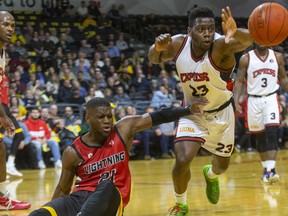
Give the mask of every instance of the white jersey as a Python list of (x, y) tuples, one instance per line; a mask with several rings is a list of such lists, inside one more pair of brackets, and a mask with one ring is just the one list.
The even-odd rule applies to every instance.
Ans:
[(184, 95), (185, 103), (190, 104), (194, 97), (198, 97), (200, 96), (205, 97), (209, 100), (209, 104), (202, 108), (205, 111), (214, 110), (218, 108), (226, 102), (230, 100), (232, 96), (232, 92), (227, 89), (227, 83), (224, 77), (228, 80), (231, 73), (224, 73), (225, 71), (218, 68), (213, 64), (210, 51), (207, 51), (200, 59), (195, 59), (192, 54), (191, 46), (192, 40), (190, 36), (186, 36), (180, 49), (178, 53), (175, 58), (177, 71), (182, 85)]
[(265, 59), (261, 59), (254, 50), (248, 52), (249, 64), (248, 63), (247, 74), (247, 93), (250, 95), (261, 96), (265, 96), (270, 94), (278, 90), (279, 89), (278, 76), (278, 64), (276, 56), (273, 50), (269, 49), (268, 50), (269, 53)]

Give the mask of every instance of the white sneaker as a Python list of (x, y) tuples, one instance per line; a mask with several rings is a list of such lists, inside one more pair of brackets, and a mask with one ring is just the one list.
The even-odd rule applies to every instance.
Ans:
[(41, 169), (45, 169), (46, 167), (46, 166), (43, 160), (39, 160), (41, 161), (38, 161), (38, 167)]
[(23, 174), (16, 169), (15, 165), (6, 165), (6, 171), (8, 175), (18, 177), (23, 177)]
[(62, 168), (62, 161), (61, 160), (57, 160), (55, 163), (55, 168)]

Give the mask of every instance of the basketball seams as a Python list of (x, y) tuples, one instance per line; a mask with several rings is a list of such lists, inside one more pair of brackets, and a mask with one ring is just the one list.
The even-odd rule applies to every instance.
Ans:
[(281, 43), (287, 38), (288, 34), (288, 13), (285, 7), (277, 3), (273, 2), (268, 2), (260, 5), (254, 9), (249, 17), (248, 22), (248, 27), (251, 36), (255, 42), (267, 46), (274, 46)]
[(272, 3), (270, 3), (269, 6), (266, 11), (267, 11), (267, 13), (265, 17), (266, 20), (265, 21), (267, 20), (267, 26), (266, 37), (269, 42), (273, 42), (273, 40), (271, 41), (269, 37), (270, 27), (270, 18), (272, 7)]

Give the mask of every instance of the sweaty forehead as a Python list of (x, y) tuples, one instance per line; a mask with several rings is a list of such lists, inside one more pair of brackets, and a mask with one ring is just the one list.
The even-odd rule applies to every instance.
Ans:
[(6, 13), (0, 13), (0, 21), (3, 22), (12, 22), (10, 21), (14, 22), (14, 19), (10, 14)]
[(215, 20), (213, 18), (207, 17), (199, 17), (198, 19), (197, 17), (194, 23), (196, 25), (208, 25), (215, 24)]

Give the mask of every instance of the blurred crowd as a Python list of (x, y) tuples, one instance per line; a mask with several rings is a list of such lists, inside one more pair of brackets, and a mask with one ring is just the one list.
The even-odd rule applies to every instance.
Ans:
[[(115, 121), (127, 115), (137, 114), (162, 109), (168, 106), (180, 106), (183, 96), (181, 87), (173, 61), (153, 66), (147, 59), (146, 50), (136, 50), (131, 41), (137, 40), (146, 46), (147, 38), (159, 33), (172, 32), (171, 26), (156, 23), (159, 18), (152, 14), (139, 16), (135, 22), (135, 17), (130, 21), (123, 4), (117, 5), (112, 5), (108, 11), (102, 11), (99, 2), (93, 1), (79, 1), (79, 5), (72, 5), (67, 1), (58, 0), (53, 5), (51, 0), (47, 0), (43, 6), (43, 10), (37, 17), (37, 23), (26, 22), (24, 26), (16, 26), (16, 32), (6, 50), (10, 59), (6, 71), (10, 81), (9, 91), (10, 101), (9, 106), (11, 110), (24, 127), (27, 127), (26, 141), (21, 145), (16, 158), (16, 167), (21, 168), (39, 168), (43, 169), (48, 166), (61, 167), (61, 153), (66, 146), (71, 144), (74, 138), (88, 129), (83, 116), (86, 101), (94, 97), (104, 97), (110, 101), (113, 108)], [(173, 138), (175, 131), (175, 122), (152, 128), (135, 136), (133, 148), (130, 153), (132, 158), (140, 159), (167, 158), (174, 157), (173, 150)], [(281, 98), (283, 127), (279, 132), (279, 147), (284, 148), (287, 135), (286, 129), (288, 122), (287, 95), (281, 93)], [(241, 138), (244, 133), (240, 128), (236, 135), (239, 149), (243, 151), (253, 149), (253, 138), (250, 144), (246, 141), (241, 144)], [(30, 119), (44, 122), (47, 127), (39, 138), (39, 133), (31, 133), (33, 125)], [(287, 42), (276, 48), (284, 54), (287, 70), (288, 66)], [(61, 27), (51, 27), (42, 23), (63, 22), (68, 22), (72, 25)], [(247, 20), (240, 18), (239, 25), (246, 26)], [(126, 27), (133, 20), (134, 31)], [(73, 22), (81, 24), (75, 28)], [(5, 143), (9, 150), (9, 140)], [(152, 32), (148, 37), (147, 32)], [(240, 121), (239, 127), (243, 126)], [(251, 137), (246, 137), (250, 141)]]

